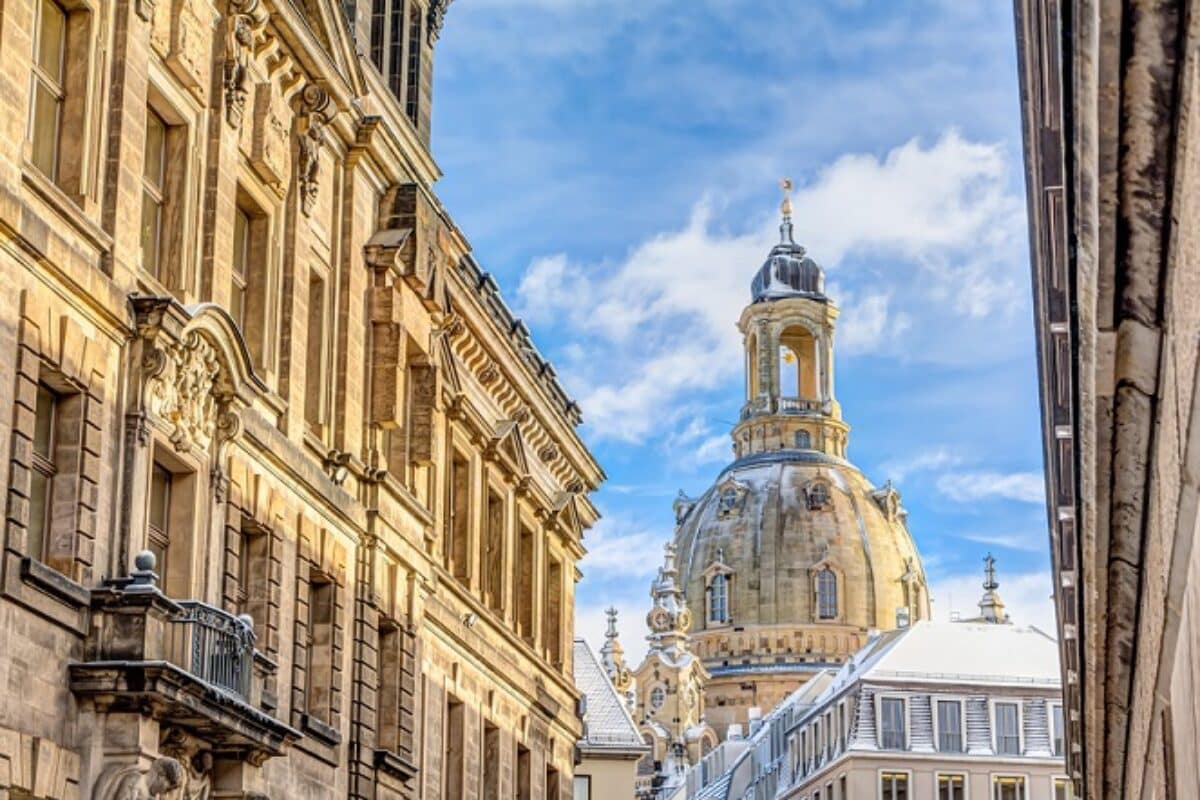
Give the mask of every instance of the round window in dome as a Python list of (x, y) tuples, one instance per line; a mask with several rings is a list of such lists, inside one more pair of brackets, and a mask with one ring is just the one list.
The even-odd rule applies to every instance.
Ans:
[(665, 701), (665, 691), (662, 686), (657, 686), (651, 691), (649, 700), (651, 711), (658, 711), (663, 705)]

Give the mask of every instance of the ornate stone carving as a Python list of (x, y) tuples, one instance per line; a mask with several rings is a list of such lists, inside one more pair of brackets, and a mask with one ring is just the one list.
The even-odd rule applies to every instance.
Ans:
[(498, 367), (494, 362), (488, 361), (478, 374), (478, 379), (481, 384), (485, 386), (489, 385), (497, 380), (500, 376)]
[(165, 756), (156, 759), (147, 771), (143, 771), (136, 766), (123, 768), (103, 777), (98, 781), (94, 796), (95, 800), (162, 800), (172, 796), (185, 783), (186, 775), (183, 765), (175, 758)]
[(268, 18), (267, 12), (261, 5), (260, 0), (230, 0), (230, 12), (225, 21), (225, 47), (224, 84), (226, 116), (228, 123), (235, 128), (240, 128), (248, 95), (249, 69), (255, 35), (265, 24)]
[(718, 495), (717, 518), (722, 519), (740, 515), (744, 508), (749, 489), (745, 484), (733, 479), (728, 479), (717, 486)]
[(431, 0), (429, 7), (427, 21), (427, 34), (428, 40), (431, 45), (437, 41), (444, 24), (444, 19), (447, 8), (453, 0)]
[(208, 800), (211, 790), (213, 759), (211, 751), (202, 748), (196, 740), (177, 728), (170, 728), (165, 735), (161, 749), (181, 765), (184, 774), (175, 796), (175, 800)]
[(324, 141), (324, 128), (330, 119), (329, 115), (331, 104), (327, 91), (316, 84), (308, 84), (301, 93), (301, 122), (298, 145), (298, 181), (301, 209), (305, 215), (310, 215), (314, 207), (319, 189), (319, 171), (320, 151)]
[(538, 454), (539, 459), (545, 463), (549, 463), (553, 461), (558, 457), (559, 453), (557, 446), (552, 443), (550, 443), (539, 449)]
[(262, 179), (281, 197), (286, 192), (289, 151), (288, 138), (290, 111), (281, 94), (271, 82), (261, 82), (255, 88), (250, 160), (251, 165)]
[(219, 381), (220, 368), (215, 351), (196, 331), (184, 335), (183, 339), (165, 346), (148, 348), (142, 364), (147, 374), (145, 401), (148, 412), (171, 427), (170, 440), (179, 452), (189, 452), (193, 447), (207, 451), (214, 440), (223, 441), (235, 436), (239, 429), (239, 419), (229, 409), (231, 397)]

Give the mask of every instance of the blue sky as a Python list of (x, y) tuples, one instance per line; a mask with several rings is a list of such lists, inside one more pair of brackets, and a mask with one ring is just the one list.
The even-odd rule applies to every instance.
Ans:
[(578, 630), (598, 645), (602, 607), (619, 607), (626, 650), (640, 653), (651, 577), (673, 528), (671, 501), (679, 489), (699, 495), (730, 459), (728, 429), (743, 399), (741, 344), (735, 326), (753, 275), (777, 236), (778, 178), (795, 179), (796, 237), (827, 271), (828, 290), (842, 310), (837, 341), (837, 394), (851, 427), (850, 456), (876, 484), (893, 477), (901, 490), (931, 583), (936, 616), (972, 611), (980, 593), (981, 559), (990, 549), (999, 559), (1001, 591), (1017, 621), (1053, 628), (1044, 514), (1015, 59), (1010, 5), (992, 0), (894, 3), (845, 0), (459, 0), (448, 11), (435, 70), (433, 150), (445, 176), (437, 186), (441, 198), (584, 410), (583, 434), (610, 476), (595, 500), (606, 517), (589, 535), (578, 594)]

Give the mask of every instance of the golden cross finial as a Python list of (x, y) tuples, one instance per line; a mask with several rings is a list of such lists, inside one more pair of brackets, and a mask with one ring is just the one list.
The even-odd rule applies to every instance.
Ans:
[(782, 214), (785, 218), (790, 217), (792, 213), (791, 194), (794, 189), (794, 185), (792, 179), (788, 177), (785, 177), (780, 180), (780, 188), (784, 195), (780, 208)]

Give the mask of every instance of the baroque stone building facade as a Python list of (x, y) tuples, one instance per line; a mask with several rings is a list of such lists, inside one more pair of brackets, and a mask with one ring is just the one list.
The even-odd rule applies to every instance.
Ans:
[(1050, 537), (1062, 661), (1068, 766), (1081, 796), (1091, 798), (1200, 797), (1200, 760), (1196, 759), (1200, 679), (1200, 548), (1196, 547), (1200, 490), (1200, 350), (1200, 246), (1193, 212), (1200, 197), (1200, 18), (1193, 3), (1074, 0), (1015, 0), (1016, 9)]
[(0, 9), (0, 348), (0, 436), (8, 459), (0, 473), (5, 512), (0, 570), (0, 798), (311, 798), (570, 797), (575, 745), (582, 731), (572, 681), (573, 599), (583, 532), (598, 516), (587, 495), (604, 476), (576, 433), (580, 415), (430, 189), (440, 173), (429, 151), (432, 56), (448, 0), (302, 0), (5, 0)]

